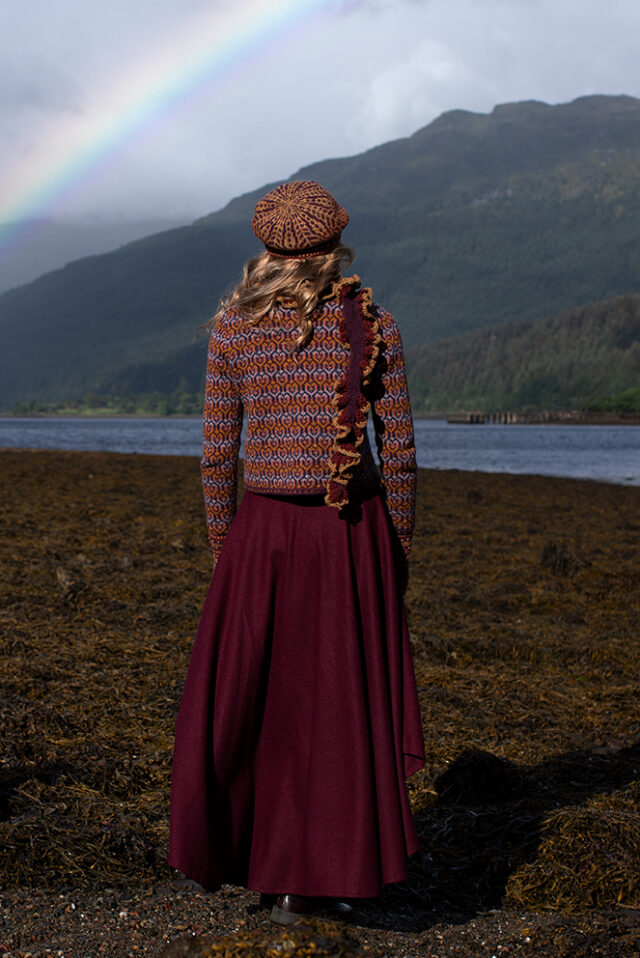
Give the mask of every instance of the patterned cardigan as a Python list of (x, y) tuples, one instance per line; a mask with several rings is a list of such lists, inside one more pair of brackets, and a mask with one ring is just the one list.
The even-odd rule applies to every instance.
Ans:
[[(369, 289), (358, 292), (371, 321), (369, 343), (361, 366), (364, 373), (368, 357), (375, 381), (359, 395), (359, 430), (342, 429), (342, 440), (335, 439), (345, 418), (350, 349), (345, 322), (344, 296), (356, 294), (360, 283), (356, 276), (339, 282), (315, 314), (312, 340), (298, 352), (293, 347), (298, 334), (297, 309), (279, 305), (256, 324), (251, 324), (234, 310), (227, 310), (216, 321), (209, 340), (203, 425), (202, 478), (209, 537), (215, 555), (219, 554), (236, 508), (237, 466), (244, 412), (247, 418), (244, 454), (244, 487), (251, 492), (288, 495), (326, 493), (328, 505), (340, 505), (331, 489), (341, 491), (337, 484), (382, 482), (390, 516), (407, 558), (414, 526), (417, 473), (413, 429), (400, 334), (393, 316), (371, 302)], [(372, 408), (379, 465), (374, 461), (365, 426), (368, 407)]]

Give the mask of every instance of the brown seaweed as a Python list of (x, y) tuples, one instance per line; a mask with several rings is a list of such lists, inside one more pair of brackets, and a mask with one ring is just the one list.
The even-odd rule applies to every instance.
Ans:
[[(427, 765), (409, 784), (422, 842), (407, 884), (384, 893), (397, 914), (467, 914), (502, 905), (571, 914), (609, 907), (640, 908), (638, 801), (640, 722), (637, 703), (640, 668), (640, 489), (571, 480), (423, 470), (420, 475), (418, 518), (407, 601), (427, 747)], [(5, 450), (1, 452), (0, 622), (2, 642), (0, 718), (3, 746), (0, 770), (0, 882), (4, 888), (124, 888), (168, 881), (166, 854), (173, 729), (193, 637), (209, 581), (211, 558), (204, 525), (197, 459)]]
[(282, 958), (283, 954), (289, 958), (357, 958), (364, 953), (357, 939), (346, 929), (335, 923), (310, 919), (283, 929), (248, 931), (228, 936), (203, 936), (198, 938), (184, 937), (173, 942), (162, 952), (159, 958), (245, 958)]

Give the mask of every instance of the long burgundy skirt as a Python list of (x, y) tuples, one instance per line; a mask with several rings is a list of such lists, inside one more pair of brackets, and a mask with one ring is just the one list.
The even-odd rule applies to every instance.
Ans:
[(368, 897), (378, 895), (382, 885), (402, 880), (407, 874), (406, 860), (418, 847), (404, 781), (425, 763), (417, 694), (389, 515), (380, 494), (363, 500), (347, 520), (317, 497), (276, 497), (246, 493), (231, 526), (209, 590), (191, 658), (176, 726), (171, 795), (170, 864), (211, 891), (228, 882), (266, 893), (314, 896)]

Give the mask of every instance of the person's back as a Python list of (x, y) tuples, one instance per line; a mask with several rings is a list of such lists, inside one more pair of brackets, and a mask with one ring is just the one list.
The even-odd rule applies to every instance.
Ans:
[[(202, 471), (209, 534), (216, 566), (192, 655), (177, 723), (173, 773), (170, 863), (211, 890), (230, 880), (274, 897), (273, 919), (285, 923), (326, 908), (326, 898), (374, 896), (384, 884), (406, 877), (406, 857), (418, 847), (403, 780), (424, 764), (421, 728), (402, 596), (414, 519), (416, 467), (412, 425), (400, 337), (393, 317), (375, 304), (356, 276), (343, 280), (341, 270), (353, 257), (339, 237), (349, 217), (317, 183), (285, 183), (258, 204), (252, 226), (267, 250), (246, 265), (242, 283), (223, 302), (212, 324), (207, 366)], [(237, 465), (243, 413), (247, 416), (244, 499), (236, 514)], [(366, 426), (372, 412), (380, 464), (370, 450)]]
[[(370, 290), (361, 290), (358, 276), (338, 280), (323, 294), (313, 315), (313, 334), (303, 346), (295, 346), (299, 330), (298, 307), (289, 299), (279, 299), (258, 322), (251, 322), (238, 308), (229, 308), (217, 316), (209, 344), (202, 469), (210, 537), (215, 553), (219, 550), (235, 508), (235, 476), (229, 466), (237, 455), (243, 411), (247, 418), (244, 452), (244, 487), (256, 492), (293, 495), (325, 492), (335, 473), (345, 474), (345, 466), (336, 467), (332, 452), (342, 431), (355, 449), (348, 474), (352, 484), (372, 486), (382, 475), (392, 521), (407, 555), (413, 530), (416, 464), (413, 431), (399, 330), (391, 314), (372, 303)], [(357, 365), (354, 401), (349, 395), (351, 345), (343, 302), (357, 299), (362, 327), (361, 357)], [(373, 401), (380, 464), (375, 464), (364, 422)], [(364, 366), (367, 372), (365, 385), (360, 382)]]

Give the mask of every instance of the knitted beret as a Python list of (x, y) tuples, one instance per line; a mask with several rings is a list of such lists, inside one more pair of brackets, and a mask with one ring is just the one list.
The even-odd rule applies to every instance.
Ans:
[(338, 245), (341, 233), (349, 221), (349, 216), (328, 191), (314, 181), (295, 181), (282, 184), (260, 200), (256, 206), (252, 222), (252, 230), (272, 255), (302, 259), (328, 252)]

